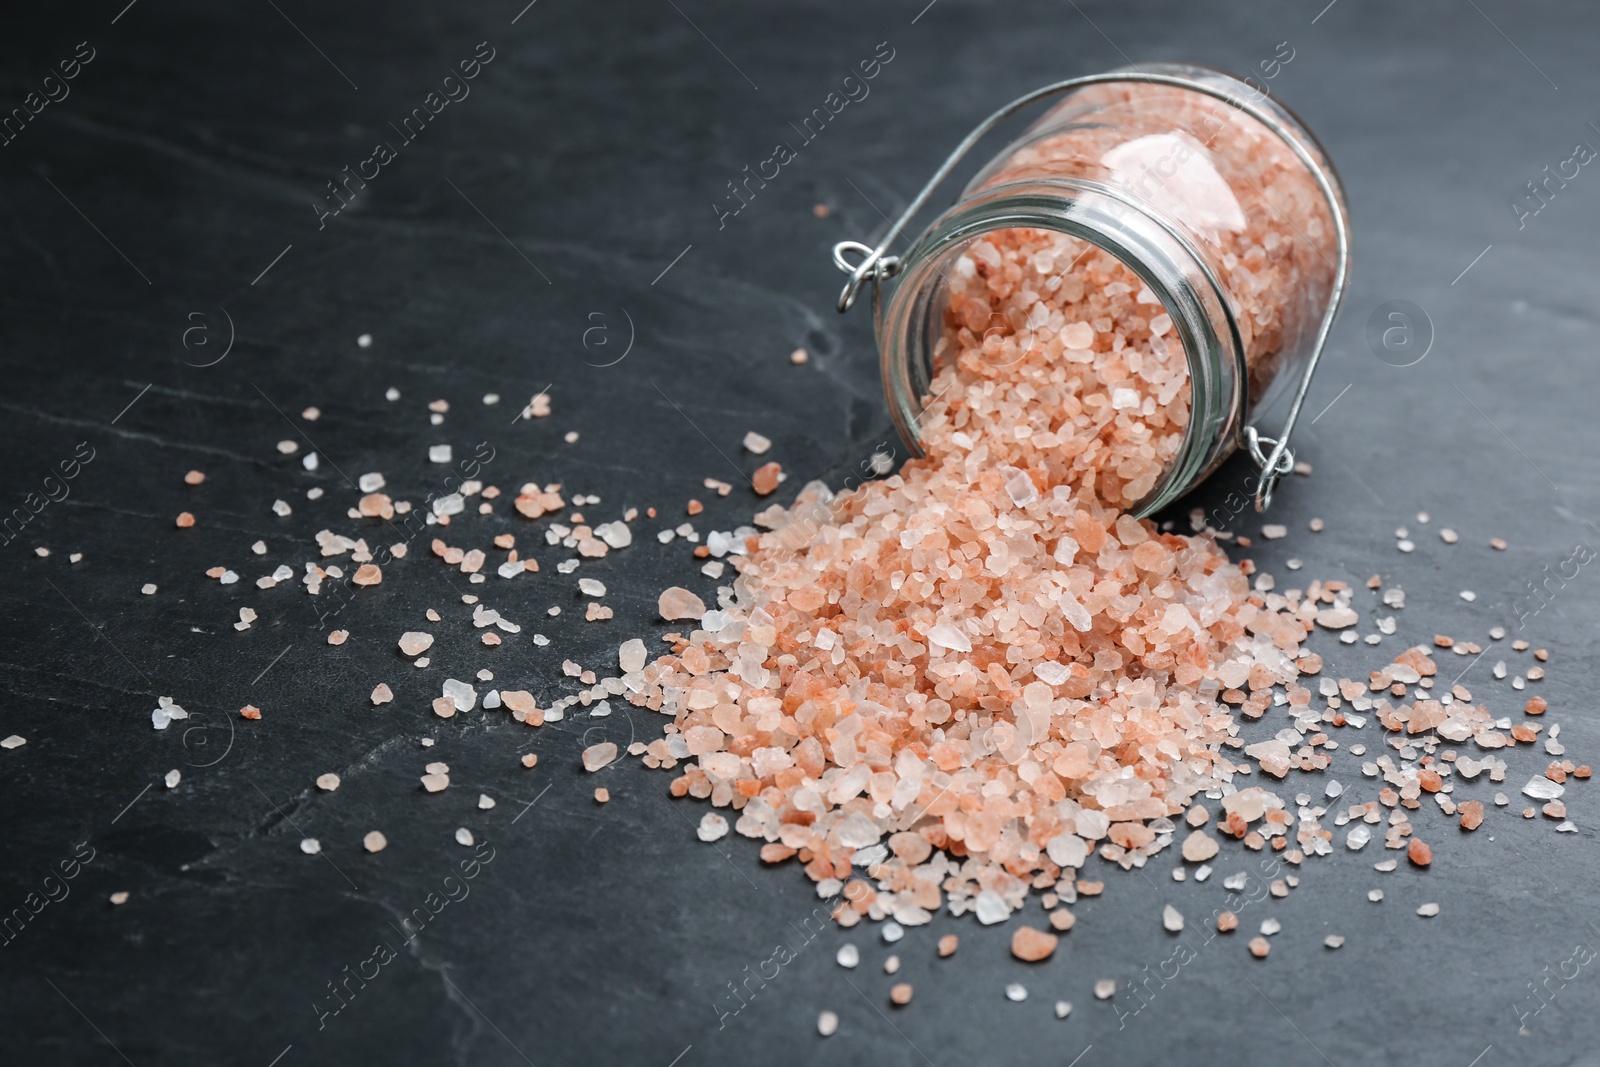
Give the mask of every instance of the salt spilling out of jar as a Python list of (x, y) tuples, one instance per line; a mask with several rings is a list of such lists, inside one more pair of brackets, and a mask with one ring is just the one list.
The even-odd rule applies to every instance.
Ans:
[[(946, 340), (960, 353), (941, 370), (922, 428), (925, 453), (891, 476), (836, 497), (814, 482), (791, 507), (763, 511), (731, 597), (636, 679), (639, 702), (675, 715), (670, 735), (647, 746), (646, 762), (685, 768), (671, 789), (742, 810), (736, 830), (765, 840), (768, 861), (799, 854), (814, 880), (843, 880), (867, 856), (875, 882), (838, 914), (847, 924), (865, 915), (925, 923), (942, 902), (992, 921), (1019, 907), (1029, 889), (1067, 885), (1097, 847), (1107, 859), (1138, 863), (1172, 841), (1173, 822), (1197, 793), (1229, 784), (1238, 769), (1223, 745), (1235, 720), (1218, 698), (1231, 660), (1254, 682), (1291, 684), (1300, 676), (1295, 657), (1309, 627), (1292, 612), (1250, 602), (1248, 581), (1211, 540), (1166, 534), (1120, 509), (1163, 438), (1182, 429), (1186, 401), (1178, 353), (1155, 351), (1163, 332), (1115, 259), (1091, 252), (1051, 295), (1072, 310), (1047, 341), (1002, 359), (961, 318), (1040, 301), (1023, 295), (1043, 257), (1074, 253), (1059, 235), (1007, 229), (972, 244), (950, 283)], [(1149, 457), (1121, 446), (1150, 442)], [(1264, 711), (1270, 689), (1251, 695)]]
[[(990, 225), (927, 254), (941, 277), (915, 283), (918, 300), (933, 297), (927, 346), (935, 359), (915, 422), (923, 454), (891, 476), (836, 495), (819, 482), (804, 487), (794, 505), (760, 512), (732, 590), (662, 657), (626, 679), (637, 703), (672, 715), (666, 736), (646, 746), (647, 764), (682, 769), (671, 790), (740, 811), (735, 830), (761, 840), (766, 861), (798, 858), (826, 896), (853, 885), (833, 913), (846, 926), (867, 917), (923, 924), (941, 906), (998, 922), (1042, 889), (1058, 931), (1073, 925), (1064, 906), (1099, 884), (1077, 880), (1093, 854), (1125, 868), (1143, 864), (1183, 834), (1183, 860), (1204, 864), (1229, 837), (1293, 863), (1333, 851), (1323, 809), (1288, 803), (1271, 790), (1293, 771), (1326, 772), (1342, 729), (1359, 729), (1373, 711), (1388, 730), (1450, 723), (1451, 736), (1503, 747), (1495, 715), (1456, 692), (1433, 700), (1431, 649), (1420, 645), (1395, 653), (1370, 694), (1366, 680), (1317, 681), (1325, 707), (1311, 706), (1322, 659), (1304, 646), (1313, 629), (1346, 630), (1359, 622), (1351, 584), (1333, 580), (1278, 592), (1256, 589), (1211, 536), (1169, 533), (1128, 510), (1153, 487), (1193, 421), (1195, 387), (1172, 319), (1138, 265), (1076, 235), (1036, 225)], [(1146, 190), (1142, 212), (1202, 251), (1238, 324), (1240, 353), (1258, 401), (1316, 324), (1330, 278), (1328, 207), (1296, 156), (1234, 112), (1201, 138), (1198, 120), (1214, 113), (1166, 87), (1097, 86), (1059, 110), (976, 179), (963, 212), (1009, 197), (1002, 219), (1039, 193), (1030, 183), (1078, 168), (1102, 198), (1165, 168), (1156, 152), (1172, 151), (1174, 175)], [(1405, 745), (1367, 822), (1389, 810), (1385, 844), (1403, 849), (1414, 831), (1404, 810), (1417, 807), (1423, 742)], [(1284, 706), (1295, 729), (1246, 745), (1241, 725)], [(1426, 867), (1432, 850), (1412, 838), (1410, 862)]]

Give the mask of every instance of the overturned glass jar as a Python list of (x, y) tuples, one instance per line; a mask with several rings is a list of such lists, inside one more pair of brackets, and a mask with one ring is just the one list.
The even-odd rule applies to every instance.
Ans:
[[(875, 247), (847, 240), (834, 247), (834, 262), (850, 277), (837, 306), (846, 312), (870, 281), (884, 386), (897, 427), (913, 453), (921, 455), (919, 424), (940, 367), (952, 358), (975, 358), (996, 368), (1025, 358), (1109, 364), (1114, 376), (1142, 374), (1142, 391), (1110, 389), (1109, 403), (1166, 404), (1157, 420), (1171, 432), (1116, 441), (1107, 495), (1136, 516), (1148, 515), (1194, 488), (1242, 443), (1262, 471), (1253, 492), (1257, 511), (1269, 507), (1277, 479), (1295, 466), (1289, 441), (1344, 290), (1349, 260), (1348, 214), (1341, 186), (1320, 145), (1291, 112), (1231, 75), (1195, 66), (1163, 64), (1059, 82), (1026, 95), (993, 114), (966, 137)], [(1013, 112), (1058, 95), (1058, 104), (998, 154), (901, 257), (886, 250), (976, 142)], [(1082, 300), (1082, 273), (1091, 272), (1105, 294), (1150, 305), (1134, 339)], [(1270, 437), (1253, 422), (1287, 394), (1290, 403), (1281, 429)], [(1011, 270), (1003, 305), (983, 299), (998, 270)], [(1083, 321), (1067, 321), (1062, 305), (1082, 310)], [(896, 279), (885, 305), (881, 288)]]

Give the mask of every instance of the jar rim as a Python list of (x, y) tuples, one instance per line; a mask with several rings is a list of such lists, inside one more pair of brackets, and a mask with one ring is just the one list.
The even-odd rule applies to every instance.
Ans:
[(925, 365), (918, 365), (915, 335), (927, 325), (928, 302), (935, 297), (942, 266), (984, 234), (1019, 228), (1049, 230), (1075, 237), (1110, 254), (1134, 272), (1162, 304), (1184, 349), (1191, 393), (1190, 416), (1177, 451), (1154, 486), (1129, 512), (1143, 518), (1178, 499), (1225, 459), (1239, 443), (1249, 386), (1244, 347), (1231, 305), (1207, 261), (1182, 233), (1113, 186), (1083, 178), (1043, 178), (992, 186), (954, 205), (936, 220), (900, 260), (897, 281), (878, 324), (881, 373), (896, 429), (914, 455), (923, 455), (919, 423), (934, 369), (932, 343), (925, 337), (920, 346)]

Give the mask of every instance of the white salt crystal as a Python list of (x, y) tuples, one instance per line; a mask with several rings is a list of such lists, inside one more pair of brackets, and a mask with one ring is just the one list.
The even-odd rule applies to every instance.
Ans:
[(930, 628), (927, 635), (930, 643), (944, 649), (963, 653), (970, 652), (972, 648), (970, 640), (964, 632), (952, 623), (940, 622)]
[(975, 913), (981, 924), (991, 925), (1004, 921), (1011, 912), (1003, 898), (991, 890), (984, 890), (978, 894), (975, 904)]
[(1547, 801), (1557, 799), (1563, 795), (1565, 787), (1541, 775), (1532, 777), (1522, 790), (1524, 794), (1535, 799)]

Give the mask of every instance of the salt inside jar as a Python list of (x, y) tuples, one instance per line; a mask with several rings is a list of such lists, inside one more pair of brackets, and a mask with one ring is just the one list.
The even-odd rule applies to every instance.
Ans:
[[(1064, 98), (994, 158), (902, 257), (852, 241), (836, 246), (834, 260), (851, 278), (839, 302), (843, 312), (871, 280), (885, 391), (900, 434), (918, 455), (930, 421), (959, 434), (962, 413), (940, 399), (958, 383), (1003, 379), (1012, 402), (1048, 407), (1037, 458), (1051, 483), (1091, 477), (1100, 500), (1136, 516), (1148, 515), (1192, 489), (1242, 443), (1262, 470), (1249, 487), (1259, 511), (1269, 505), (1276, 479), (1294, 468), (1289, 438), (1342, 295), (1348, 262), (1348, 222), (1343, 191), (1321, 147), (1293, 114), (1231, 75), (1194, 66), (1164, 64), (1061, 82), (1016, 100), (972, 131), (889, 232), (899, 233), (973, 144), (1009, 114), (1043, 98)], [(1253, 422), (1287, 394), (1290, 406), (1281, 432), (1264, 436)], [(897, 279), (885, 308), (878, 289), (889, 278)]]

